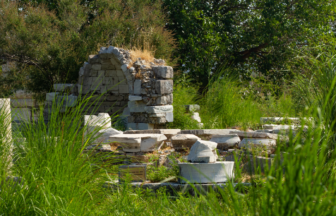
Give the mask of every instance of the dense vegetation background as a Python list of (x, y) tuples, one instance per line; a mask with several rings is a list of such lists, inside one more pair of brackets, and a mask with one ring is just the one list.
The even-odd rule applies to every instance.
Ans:
[[(0, 5), (0, 61), (13, 63), (17, 66), (5, 76), (0, 76), (0, 97), (7, 97), (17, 89), (24, 88), (35, 93), (36, 97), (51, 90), (54, 82), (76, 82), (80, 67), (90, 54), (96, 53), (101, 46), (116, 46), (130, 49), (134, 48), (151, 51), (157, 58), (163, 58), (175, 68), (174, 111), (174, 122), (168, 125), (172, 128), (191, 129), (199, 128), (199, 124), (190, 118), (191, 113), (186, 114), (184, 104), (201, 104), (200, 114), (205, 128), (218, 128), (261, 129), (260, 116), (313, 117), (313, 124), (305, 122), (309, 127), (288, 136), (284, 142), (278, 140), (273, 166), (263, 173), (247, 176), (238, 168), (241, 161), (236, 161), (235, 179), (217, 193), (198, 191), (196, 197), (182, 192), (167, 194), (163, 189), (155, 194), (147, 190), (133, 189), (127, 182), (114, 188), (107, 188), (105, 182), (117, 180), (118, 165), (113, 166), (111, 162), (121, 162), (112, 153), (102, 159), (93, 151), (84, 150), (90, 143), (82, 135), (87, 129), (82, 127), (82, 110), (87, 102), (83, 101), (68, 114), (60, 114), (60, 107), (56, 107), (47, 126), (43, 120), (31, 124), (13, 125), (14, 162), (10, 172), (6, 169), (8, 160), (0, 160), (0, 214), (7, 215), (336, 215), (335, 190), (336, 97), (335, 0), (329, 0), (115, 0), (1, 0)], [(6, 143), (7, 134), (3, 133), (5, 116), (0, 111), (0, 158), (7, 156), (1, 147)], [(148, 169), (149, 176), (162, 179), (172, 176), (172, 172), (162, 167), (155, 171)], [(91, 140), (95, 139), (94, 134), (88, 134)], [(242, 182), (252, 183), (248, 188)]]
[(292, 60), (302, 48), (319, 46), (327, 44), (333, 48), (335, 39), (334, 28), (335, 2), (328, 0), (246, 0), (242, 1), (232, 0), (227, 1), (219, 0), (202, 1), (198, 0), (147, 0), (143, 1), (135, 0), (81, 0), (37, 0), (7, 1), (0, 2), (0, 59), (17, 63), (16, 71), (11, 71), (13, 75), (1, 80), (3, 95), (10, 94), (13, 89), (24, 86), (34, 93), (44, 93), (49, 91), (54, 83), (76, 81), (79, 69), (89, 54), (96, 53), (101, 46), (115, 46), (150, 50), (158, 58), (163, 58), (176, 67), (176, 83), (189, 81), (197, 84), (201, 92), (206, 89), (211, 79), (219, 76), (224, 69), (232, 74), (239, 75), (242, 80), (251, 81), (251, 76), (258, 77), (261, 83), (273, 84), (273, 92), (280, 96), (284, 80), (293, 80), (295, 76), (302, 71), (296, 67), (298, 62)]

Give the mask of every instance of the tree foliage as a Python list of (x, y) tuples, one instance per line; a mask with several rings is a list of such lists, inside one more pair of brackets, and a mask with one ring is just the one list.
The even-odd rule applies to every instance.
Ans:
[(252, 72), (265, 75), (269, 80), (278, 81), (291, 75), (286, 69), (286, 63), (293, 55), (293, 50), (319, 41), (321, 37), (330, 36), (330, 23), (333, 19), (335, 8), (335, 1), (329, 0), (212, 0), (205, 1), (200, 0), (164, 0), (166, 10), (169, 15), (169, 22), (166, 26), (174, 32), (180, 48), (175, 52), (180, 58), (179, 64), (181, 71), (187, 71), (195, 81), (202, 83), (203, 87), (207, 85), (211, 76), (217, 73), (221, 67), (228, 67), (247, 78)]
[(76, 82), (79, 69), (88, 56), (97, 52), (101, 46), (117, 46), (127, 48), (149, 49), (155, 53), (155, 57), (173, 61), (172, 54), (175, 44), (172, 34), (164, 28), (166, 21), (161, 9), (161, 3), (148, 0), (118, 0), (114, 1), (102, 0), (89, 1), (69, 0), (38, 0), (32, 1), (0, 1), (0, 59), (17, 63), (17, 71), (21, 76), (28, 77), (26, 85), (28, 89), (36, 93), (44, 93), (50, 91), (53, 83)]

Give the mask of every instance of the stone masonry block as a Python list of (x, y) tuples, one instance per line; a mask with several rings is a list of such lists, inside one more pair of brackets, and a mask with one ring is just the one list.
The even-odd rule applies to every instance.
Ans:
[(117, 76), (117, 71), (115, 70), (106, 70), (105, 72), (105, 76), (108, 77), (113, 77)]
[(78, 90), (79, 94), (85, 94), (89, 93), (91, 89), (91, 85), (78, 85)]
[(89, 75), (91, 77), (97, 77), (98, 75), (98, 71), (96, 70), (92, 70), (91, 68)]
[(110, 64), (102, 64), (101, 69), (104, 70), (115, 70), (116, 68), (114, 65)]
[(119, 87), (119, 93), (129, 93), (128, 85), (121, 84), (117, 87)]
[(91, 64), (95, 64), (100, 63), (100, 60), (99, 55), (89, 55), (88, 62)]
[(121, 65), (118, 59), (117, 61), (113, 56), (111, 59), (111, 63), (117, 68), (115, 69), (120, 69), (121, 67)]
[(174, 94), (168, 94), (170, 95), (166, 95), (157, 97), (156, 102), (156, 104), (161, 105), (172, 104), (173, 100), (172, 101), (173, 95)]
[(92, 67), (93, 70), (98, 70), (96, 71), (101, 70), (101, 66), (103, 65), (99, 64), (93, 64)]
[(31, 119), (31, 109), (27, 108), (13, 108), (11, 114), (12, 112), (12, 120), (17, 121), (30, 121)]
[(169, 122), (173, 122), (174, 116), (173, 117), (173, 112), (167, 112), (165, 118), (166, 116), (166, 121)]
[(101, 70), (99, 71), (98, 72), (98, 77), (105, 77), (105, 70)]
[(134, 94), (136, 95), (140, 95), (141, 93), (141, 80), (140, 79), (136, 79), (134, 82)]
[(145, 103), (144, 103), (141, 101), (129, 101), (128, 103), (128, 107), (131, 113), (132, 112), (145, 112), (145, 107), (146, 107)]
[(103, 84), (106, 85), (108, 85), (113, 84), (113, 80), (112, 77), (105, 77), (103, 80)]
[(80, 71), (79, 76), (85, 76), (89, 75), (91, 68), (92, 70), (92, 65), (86, 62), (85, 61), (83, 68), (84, 69)]
[(33, 99), (12, 99), (10, 100), (11, 102), (11, 107), (19, 108), (20, 107), (34, 107), (35, 105), (35, 100)]
[(171, 105), (166, 105), (164, 106), (146, 106), (145, 108), (145, 112), (150, 113), (162, 113), (173, 112), (173, 106)]
[(171, 94), (173, 91), (173, 81), (171, 80), (157, 80), (155, 85), (155, 89), (157, 93), (163, 95), (167, 94)]
[(156, 77), (159, 79), (172, 79), (173, 77), (173, 68), (169, 66), (157, 66), (152, 68), (154, 72)]
[(100, 93), (104, 94), (107, 93), (107, 88), (104, 84), (104, 86), (100, 86)]
[(94, 87), (94, 88), (99, 86), (103, 84), (103, 79), (105, 78), (101, 77), (92, 77), (92, 87)]
[(56, 100), (56, 96), (60, 93), (58, 92), (49, 92), (51, 93), (46, 93), (46, 101), (51, 101), (51, 102), (55, 100)]
[(116, 70), (117, 74), (117, 76), (124, 76), (124, 74), (122, 70)]
[(86, 77), (83, 79), (83, 83), (80, 84), (84, 85), (87, 85), (88, 86), (92, 84), (92, 77)]

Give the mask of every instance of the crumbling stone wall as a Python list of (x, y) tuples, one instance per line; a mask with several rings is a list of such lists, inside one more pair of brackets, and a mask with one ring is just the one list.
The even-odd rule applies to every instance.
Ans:
[[(79, 71), (78, 90), (78, 95), (85, 97), (85, 95), (93, 95), (91, 106), (86, 112), (89, 114), (96, 114), (102, 112), (111, 114), (120, 113), (127, 117), (127, 128), (135, 130), (160, 128), (164, 127), (165, 123), (173, 121), (173, 109), (172, 105), (173, 99), (173, 69), (169, 66), (165, 66), (164, 60), (154, 58), (154, 62), (147, 62), (139, 57), (135, 62), (132, 62), (130, 52), (126, 50), (110, 46), (107, 48), (103, 46), (97, 55), (90, 55), (87, 61)], [(95, 101), (101, 94), (105, 94), (99, 101)]]

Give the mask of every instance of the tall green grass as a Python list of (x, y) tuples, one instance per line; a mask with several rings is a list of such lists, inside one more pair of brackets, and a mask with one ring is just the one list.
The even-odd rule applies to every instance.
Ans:
[(256, 128), (260, 127), (260, 117), (293, 117), (297, 114), (294, 108), (292, 98), (290, 94), (284, 94), (277, 98), (274, 96), (268, 96), (262, 99), (247, 91), (245, 87), (241, 83), (236, 80), (224, 77), (220, 79), (214, 79), (209, 85), (207, 90), (203, 95), (199, 94), (197, 87), (179, 85), (174, 88), (174, 122), (169, 125), (170, 128), (191, 129), (196, 129), (200, 128), (199, 124), (190, 118), (191, 114), (187, 113), (184, 105), (189, 104), (199, 104), (201, 107), (200, 114), (203, 125), (204, 124), (203, 128), (210, 129), (217, 129), (235, 127), (246, 129), (251, 128)]
[[(195, 196), (191, 196), (182, 192), (171, 195), (162, 190), (156, 194), (146, 190), (134, 189), (128, 184), (122, 185), (118, 188), (112, 189), (103, 188), (103, 183), (117, 173), (107, 165), (103, 167), (100, 162), (84, 152), (84, 148), (94, 138), (94, 134), (89, 135), (90, 139), (86, 139), (83, 134), (86, 129), (83, 125), (82, 113), (84, 105), (78, 108), (62, 114), (59, 107), (55, 107), (48, 125), (44, 121), (42, 115), (37, 123), (23, 124), (14, 135), (25, 137), (26, 141), (16, 139), (14, 152), (15, 162), (11, 169), (11, 173), (3, 172), (4, 167), (0, 167), (0, 215), (332, 215), (336, 214), (334, 165), (335, 151), (330, 151), (330, 139), (333, 135), (333, 126), (335, 122), (333, 115), (334, 110), (329, 108), (327, 104), (335, 104), (335, 98), (332, 90), (336, 79), (334, 75), (326, 94), (321, 99), (323, 107), (315, 103), (311, 107), (309, 114), (316, 119), (315, 127), (310, 127), (308, 131), (299, 131), (295, 137), (290, 135), (285, 154), (278, 148), (273, 166), (257, 176), (251, 176), (252, 187), (234, 186), (230, 181), (225, 189), (218, 188), (219, 192), (200, 193)], [(204, 123), (209, 119), (221, 118), (220, 123), (224, 126), (241, 122), (240, 117), (234, 117), (235, 113), (247, 116), (247, 125), (259, 120), (244, 112), (257, 112), (260, 104), (241, 98), (236, 92), (237, 88), (229, 83), (219, 83), (225, 81), (219, 81), (218, 87), (215, 85), (204, 104), (209, 104), (209, 111), (205, 111), (203, 106), (201, 113), (205, 112)], [(190, 100), (196, 95), (193, 89), (185, 99), (189, 104), (198, 100)], [(237, 166), (236, 177), (239, 178), (242, 171)], [(18, 176), (20, 181), (11, 178), (7, 176)], [(262, 179), (262, 183), (256, 184), (256, 178)], [(225, 116), (225, 111), (230, 118)], [(329, 159), (325, 156), (329, 153)]]
[(243, 99), (243, 94), (237, 84), (233, 81), (226, 78), (213, 81), (209, 86), (208, 90), (205, 95), (200, 101), (202, 106), (201, 115), (204, 122), (204, 128), (226, 128), (234, 126), (241, 126), (246, 128), (251, 127), (259, 123), (259, 119), (264, 115), (259, 108), (258, 103), (254, 101), (249, 97)]
[(103, 201), (104, 195), (101, 185), (101, 180), (107, 175), (102, 175), (102, 169), (97, 165), (93, 159), (88, 157), (84, 152), (85, 147), (89, 144), (89, 140), (93, 135), (89, 133), (88, 137), (84, 137), (83, 116), (82, 117), (84, 103), (77, 108), (61, 113), (60, 110), (62, 107), (54, 104), (52, 113), (48, 124), (44, 121), (42, 109), (38, 122), (32, 123), (24, 123), (16, 129), (21, 131), (13, 135), (23, 134), (20, 140), (15, 137), (16, 141), (14, 150), (16, 159), (12, 169), (11, 176), (15, 176), (20, 179), (20, 183), (10, 180), (9, 176), (1, 172), (0, 180), (1, 184), (0, 199), (0, 215), (86, 215), (94, 209), (98, 203)]

